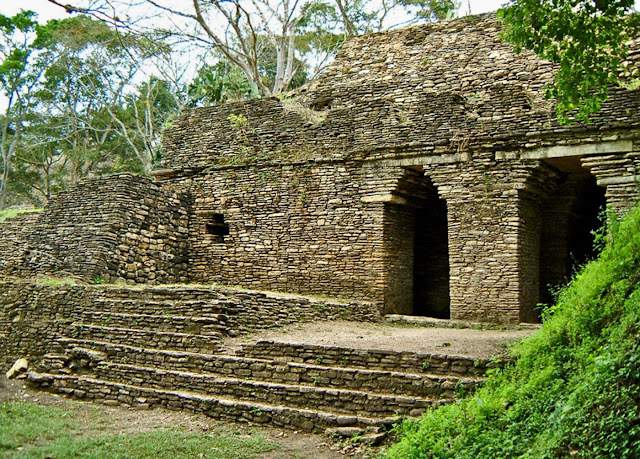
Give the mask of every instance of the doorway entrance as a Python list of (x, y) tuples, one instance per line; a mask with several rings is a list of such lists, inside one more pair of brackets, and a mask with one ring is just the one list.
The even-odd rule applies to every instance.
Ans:
[(589, 172), (580, 167), (579, 159), (575, 158), (573, 167), (570, 167), (569, 158), (565, 158), (563, 164), (566, 175), (562, 181), (543, 203), (540, 248), (540, 303), (551, 304), (555, 301), (553, 292), (560, 286), (568, 281), (579, 267), (597, 255), (594, 245), (594, 231), (601, 227), (600, 215), (606, 206), (605, 189), (597, 185), (596, 180)]
[(436, 188), (428, 177), (419, 169), (408, 169), (393, 194), (400, 198), (396, 203), (385, 204), (385, 241), (387, 252), (388, 281), (385, 302), (389, 311), (407, 314), (446, 319), (450, 317), (448, 227), (446, 202), (440, 198)]

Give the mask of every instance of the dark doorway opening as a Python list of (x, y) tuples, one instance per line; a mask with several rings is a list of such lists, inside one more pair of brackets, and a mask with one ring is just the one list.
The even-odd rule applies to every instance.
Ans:
[(435, 188), (427, 189), (428, 198), (421, 207), (416, 208), (414, 234), (414, 255), (413, 314), (446, 319), (450, 318), (449, 273), (448, 228), (446, 202), (439, 198)]
[(601, 227), (600, 215), (606, 206), (605, 189), (597, 185), (595, 178), (583, 169), (574, 168), (567, 172), (562, 181), (543, 203), (540, 251), (540, 302), (544, 304), (554, 304), (554, 293), (558, 287), (568, 282), (577, 269), (597, 255), (594, 245), (594, 231)]
[(389, 278), (386, 297), (387, 309), (392, 312), (446, 319), (450, 317), (448, 228), (446, 201), (440, 199), (436, 188), (420, 169), (408, 169), (394, 194), (398, 199), (396, 203), (386, 205), (386, 244), (388, 252), (388, 268)]

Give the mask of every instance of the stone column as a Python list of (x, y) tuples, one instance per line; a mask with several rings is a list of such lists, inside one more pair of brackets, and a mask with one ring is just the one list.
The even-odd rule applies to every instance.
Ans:
[(619, 214), (622, 215), (636, 205), (640, 197), (640, 152), (634, 151), (624, 153), (616, 153), (604, 155), (585, 155), (582, 159), (582, 165), (589, 170), (596, 177), (598, 185), (606, 188), (606, 193), (607, 205)]
[(426, 172), (432, 176), (442, 198), (447, 202), (449, 243), (451, 319), (512, 323), (535, 320), (533, 316), (539, 293), (540, 216), (539, 209), (540, 195), (545, 193), (545, 183), (554, 172), (537, 161), (483, 162), (476, 161), (437, 168)]

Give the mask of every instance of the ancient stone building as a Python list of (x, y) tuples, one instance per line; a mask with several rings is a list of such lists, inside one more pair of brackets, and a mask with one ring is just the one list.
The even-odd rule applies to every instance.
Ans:
[(90, 180), (58, 195), (38, 217), (29, 216), (1, 234), (0, 265), (5, 273), (25, 276), (37, 273), (71, 272), (91, 280), (136, 283), (218, 283), (255, 289), (343, 297), (372, 302), (383, 312), (506, 323), (537, 321), (538, 303), (549, 300), (548, 287), (569, 278), (575, 265), (591, 256), (591, 232), (598, 224), (598, 214), (606, 203), (621, 214), (635, 202), (640, 161), (640, 91), (617, 89), (590, 124), (558, 125), (552, 103), (543, 99), (543, 86), (552, 78), (552, 66), (527, 53), (516, 55), (498, 37), (500, 27), (492, 14), (363, 36), (350, 40), (321, 78), (294, 98), (255, 100), (185, 111), (165, 132), (162, 164), (152, 179), (122, 175)]

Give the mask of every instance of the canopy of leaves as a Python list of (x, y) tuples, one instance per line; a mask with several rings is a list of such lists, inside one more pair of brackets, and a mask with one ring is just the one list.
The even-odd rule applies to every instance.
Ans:
[(407, 422), (402, 427), (402, 441), (388, 451), (387, 457), (404, 459), (422, 457), (455, 458), (539, 457), (640, 458), (640, 206), (629, 213), (621, 223), (614, 221), (608, 234), (602, 233), (600, 239), (609, 241), (597, 260), (588, 263), (559, 294), (556, 306), (545, 312), (543, 328), (515, 347), (516, 363), (492, 375), (485, 386), (472, 397), (431, 412), (417, 422)]
[(548, 87), (547, 96), (557, 100), (556, 110), (561, 122), (567, 122), (574, 114), (578, 120), (588, 121), (590, 115), (599, 110), (602, 102), (607, 98), (609, 86), (618, 84), (621, 74), (631, 72), (632, 76), (637, 76), (637, 69), (628, 69), (625, 62), (628, 52), (629, 40), (638, 36), (640, 19), (633, 11), (634, 0), (512, 0), (505, 8), (499, 11), (505, 25), (503, 37), (516, 45), (516, 52), (526, 48), (559, 65), (554, 83)]
[(162, 72), (148, 73), (155, 59), (164, 59), (168, 50), (163, 43), (117, 29), (87, 16), (77, 16), (38, 25), (33, 12), (24, 12), (13, 18), (0, 17), (0, 87), (10, 101), (0, 118), (0, 209), (5, 195), (9, 196), (8, 204), (29, 202), (40, 205), (54, 193), (89, 175), (124, 171), (147, 172), (159, 158), (162, 126), (186, 103), (186, 92), (176, 80), (161, 78)]

